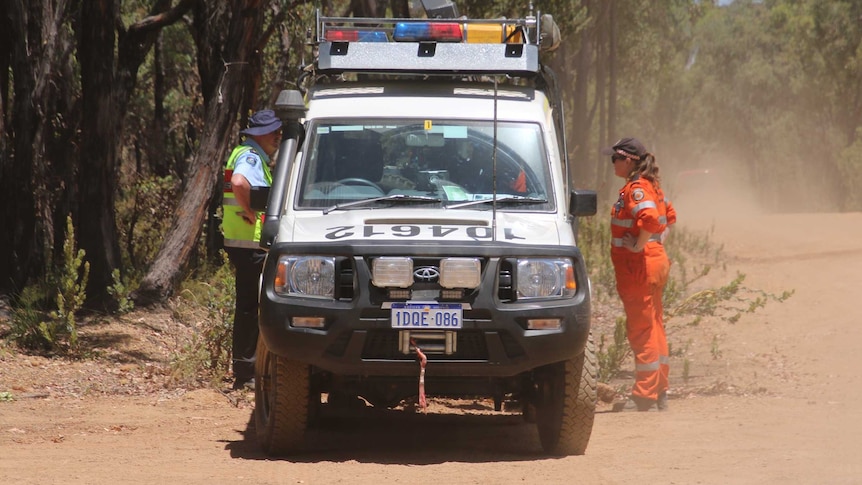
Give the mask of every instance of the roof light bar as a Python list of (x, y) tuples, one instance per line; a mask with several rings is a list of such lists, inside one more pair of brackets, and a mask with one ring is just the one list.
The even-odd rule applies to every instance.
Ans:
[[(326, 74), (361, 73), (441, 75), (447, 76), (479, 74), (483, 75), (536, 76), (540, 70), (539, 56), (540, 26), (546, 24), (533, 15), (520, 19), (508, 19), (430, 18), (426, 19), (339, 17), (324, 17), (317, 12), (317, 33), (316, 72)], [(431, 0), (436, 2), (452, 0)]]

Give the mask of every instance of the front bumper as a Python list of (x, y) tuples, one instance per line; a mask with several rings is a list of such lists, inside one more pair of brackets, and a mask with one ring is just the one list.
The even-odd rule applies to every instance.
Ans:
[[(450, 355), (428, 354), (427, 375), (443, 377), (509, 377), (548, 364), (575, 357), (583, 351), (590, 329), (590, 304), (589, 285), (580, 251), (574, 247), (545, 246), (535, 247), (475, 243), (468, 246), (462, 244), (336, 244), (314, 246), (283, 244), (271, 248), (264, 270), (259, 319), (260, 332), (271, 352), (342, 376), (415, 376), (417, 354), (399, 352), (400, 329), (392, 329), (385, 291), (371, 286), (370, 259), (379, 256), (411, 256), (419, 258), (458, 257), (479, 257), (483, 259), (481, 285), (464, 298), (471, 308), (463, 310), (463, 328), (453, 331), (457, 350)], [(353, 290), (335, 300), (284, 297), (273, 292), (272, 280), (278, 254), (329, 254), (342, 258), (351, 274), (341, 277), (352, 283)], [(575, 262), (578, 290), (573, 298), (539, 301), (519, 302), (501, 299), (500, 278), (508, 259), (531, 256), (572, 258)], [(290, 318), (296, 316), (323, 317), (327, 323), (323, 329), (295, 328), (290, 325)], [(527, 330), (526, 320), (534, 318), (560, 318), (562, 328), (553, 330)]]

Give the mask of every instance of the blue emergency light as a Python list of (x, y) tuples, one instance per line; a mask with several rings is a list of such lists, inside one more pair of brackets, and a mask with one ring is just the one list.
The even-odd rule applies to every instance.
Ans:
[(425, 41), (448, 42), (462, 42), (463, 36), (460, 23), (420, 22), (400, 22), (396, 24), (393, 35), (394, 41), (407, 42), (420, 42)]

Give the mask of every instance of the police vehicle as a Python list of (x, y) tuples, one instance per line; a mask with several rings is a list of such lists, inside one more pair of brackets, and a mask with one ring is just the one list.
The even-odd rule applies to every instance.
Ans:
[(552, 17), (532, 13), (524, 18), (488, 20), (457, 18), (403, 19), (316, 17), (315, 59), (301, 82), (308, 91), (283, 91), (275, 108), (286, 124), (272, 189), (263, 193), (265, 212), (261, 246), (268, 250), (260, 286), (259, 341), (256, 359), (255, 420), (258, 443), (271, 456), (301, 451), (306, 431), (326, 407), (361, 402), (388, 409), (415, 398), (421, 408), (432, 397), (493, 399), (496, 411), (518, 409), (537, 426), (543, 449), (550, 454), (584, 454), (591, 434), (596, 400), (596, 362), (590, 332), (590, 283), (577, 242), (577, 217), (596, 213), (596, 193), (570, 188), (561, 103), (551, 71), (539, 61), (540, 53), (557, 43)]

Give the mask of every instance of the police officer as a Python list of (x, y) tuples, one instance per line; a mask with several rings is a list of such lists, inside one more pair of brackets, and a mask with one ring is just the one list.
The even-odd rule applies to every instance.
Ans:
[(602, 152), (611, 157), (616, 176), (626, 179), (626, 185), (620, 190), (618, 200), (612, 209), (611, 222), (612, 241), (611, 256), (615, 271), (617, 289), (625, 309), (627, 337), (635, 357), (635, 381), (630, 398), (614, 406), (614, 411), (648, 411), (656, 408), (660, 411), (667, 410), (668, 371), (668, 348), (663, 320), (662, 296), (669, 275), (670, 263), (663, 246), (668, 227), (676, 222), (676, 212), (665, 196), (660, 184), (659, 169), (653, 154), (649, 153), (641, 142), (634, 138), (624, 138)]
[(253, 210), (250, 205), (251, 186), (271, 186), (273, 158), (281, 139), (282, 123), (272, 110), (261, 110), (250, 116), (248, 127), (239, 133), (246, 137), (232, 152), (225, 166), (222, 227), (224, 235), (224, 246), (235, 271), (235, 315), (233, 325), (232, 360), (234, 379), (233, 389), (253, 388), (255, 350), (258, 336), (258, 284), (265, 253), (259, 246), (262, 223), (261, 214)]

